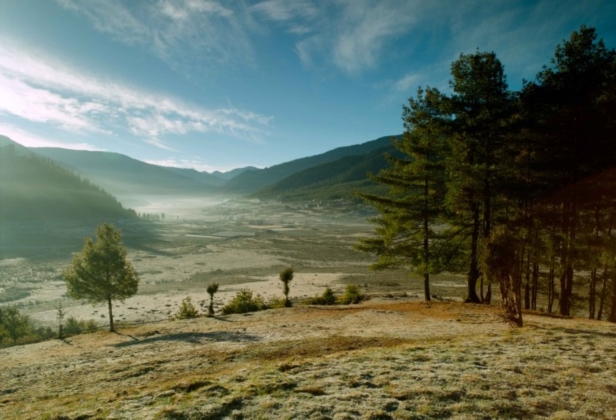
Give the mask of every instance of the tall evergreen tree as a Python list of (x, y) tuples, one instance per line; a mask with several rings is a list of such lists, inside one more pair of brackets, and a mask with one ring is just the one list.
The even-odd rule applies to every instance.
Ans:
[(497, 179), (498, 171), (501, 164), (499, 158), (502, 146), (504, 123), (509, 108), (510, 98), (505, 78), (503, 66), (494, 53), (478, 53), (463, 55), (451, 65), (453, 79), (450, 83), (454, 91), (449, 103), (451, 134), (449, 139), (450, 151), (446, 164), (449, 176), (448, 205), (455, 217), (450, 221), (453, 225), (466, 229), (470, 237), (469, 268), (467, 280), (468, 286), (467, 302), (481, 302), (483, 298), (477, 295), (477, 283), (480, 278), (478, 255), (480, 240), (487, 240), (493, 227), (498, 194)]
[(365, 251), (375, 253), (378, 257), (378, 261), (372, 265), (372, 269), (381, 269), (405, 267), (423, 275), (425, 300), (430, 301), (430, 274), (440, 272), (442, 265), (442, 253), (438, 251), (440, 238), (435, 228), (442, 220), (442, 213), (445, 190), (445, 177), (443, 157), (445, 156), (445, 137), (442, 112), (443, 96), (435, 89), (426, 88), (426, 90), (418, 89), (417, 98), (409, 98), (409, 105), (403, 107), (403, 118), (405, 131), (402, 139), (393, 143), (403, 157), (399, 158), (390, 157), (391, 167), (381, 170), (373, 179), (390, 187), (389, 194), (385, 196), (370, 194), (360, 194), (366, 201), (374, 206), (381, 214), (372, 220), (377, 224), (376, 232), (377, 238), (362, 239), (356, 248)]

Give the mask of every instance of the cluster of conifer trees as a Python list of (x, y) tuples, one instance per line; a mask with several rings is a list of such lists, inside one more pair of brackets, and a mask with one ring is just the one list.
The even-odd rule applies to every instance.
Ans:
[(568, 316), (586, 307), (590, 318), (616, 320), (616, 51), (605, 47), (593, 28), (583, 26), (557, 48), (549, 66), (545, 66), (534, 81), (525, 81), (520, 91), (508, 91), (503, 66), (494, 53), (463, 54), (451, 66), (451, 95), (432, 88), (420, 89), (403, 109), (405, 136), (394, 144), (405, 158), (390, 158), (391, 165), (372, 178), (390, 187), (387, 195), (362, 194), (381, 213), (375, 220), (377, 237), (361, 241), (357, 248), (378, 254), (374, 268), (409, 267), (424, 275), (425, 299), (430, 300), (429, 275), (445, 270), (468, 272), (468, 301), (490, 303), (493, 285), (498, 285), (509, 319), (520, 326), (522, 322), (521, 308), (538, 309), (538, 302), (549, 311)]

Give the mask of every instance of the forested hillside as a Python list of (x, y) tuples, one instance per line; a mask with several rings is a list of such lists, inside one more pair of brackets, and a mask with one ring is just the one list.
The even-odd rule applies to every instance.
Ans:
[(371, 192), (377, 192), (381, 187), (366, 178), (369, 173), (375, 174), (388, 165), (387, 155), (392, 155), (398, 157), (402, 156), (391, 143), (390, 145), (364, 155), (349, 156), (300, 171), (256, 193), (256, 196), (266, 198), (276, 198), (284, 200), (292, 200), (296, 199), (307, 200), (317, 199), (322, 200), (343, 198), (348, 199), (357, 199), (354, 191)]
[(136, 217), (134, 211), (125, 209), (113, 196), (86, 180), (79, 177), (48, 159), (32, 154), (19, 154), (11, 144), (0, 148), (0, 221), (4, 224), (15, 222), (52, 222), (63, 221), (95, 223), (107, 220), (115, 220)]
[(375, 140), (358, 145), (337, 148), (328, 152), (318, 155), (299, 159), (273, 166), (268, 168), (250, 171), (245, 172), (232, 179), (225, 185), (224, 190), (229, 192), (247, 194), (254, 193), (298, 172), (310, 168), (326, 163), (335, 161), (344, 157), (364, 155), (387, 146), (391, 143), (391, 136), (386, 136)]
[(139, 161), (118, 153), (70, 150), (57, 148), (36, 148), (36, 152), (63, 164), (85, 176), (90, 180), (121, 199), (123, 202), (142, 195), (196, 195), (212, 193), (216, 188), (202, 179), (198, 179), (191, 175), (176, 172), (163, 167)]

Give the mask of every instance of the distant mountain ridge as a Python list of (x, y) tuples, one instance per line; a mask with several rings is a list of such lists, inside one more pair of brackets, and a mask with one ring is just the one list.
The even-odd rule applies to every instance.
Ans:
[[(56, 148), (44, 148), (28, 149), (17, 144), (13, 146), (21, 154), (34, 152), (46, 157), (86, 178), (93, 183), (100, 186), (126, 204), (139, 205), (150, 196), (174, 196), (251, 195), (264, 198), (297, 199), (351, 197), (354, 189), (369, 190), (376, 188), (374, 183), (367, 179), (367, 172), (376, 173), (387, 165), (385, 154), (397, 154), (391, 140), (402, 138), (398, 135), (383, 137), (357, 145), (340, 147), (318, 155), (302, 158), (261, 169), (249, 166), (225, 172), (206, 173), (187, 168), (165, 167), (146, 163), (118, 153), (73, 150)], [(13, 141), (0, 135), (0, 145)]]
[(36, 148), (36, 152), (79, 172), (95, 183), (119, 198), (124, 202), (139, 196), (150, 195), (204, 195), (216, 193), (217, 188), (203, 179), (199, 179), (199, 175), (193, 174), (189, 169), (168, 168), (143, 162), (118, 153), (89, 151), (83, 151), (55, 148)]
[(225, 172), (215, 171), (210, 174), (213, 175), (217, 177), (226, 181), (230, 180), (241, 174), (245, 172), (257, 170), (259, 170), (260, 169), (253, 166), (249, 166), (247, 167), (238, 168)]
[(389, 145), (364, 155), (347, 156), (334, 161), (315, 166), (296, 173), (274, 184), (260, 190), (253, 195), (257, 197), (266, 198), (276, 198), (284, 200), (294, 200), (356, 198), (353, 191), (370, 191), (374, 192), (381, 188), (368, 178), (368, 173), (376, 174), (382, 169), (388, 166), (387, 155), (402, 157), (392, 144)]
[(229, 181), (222, 189), (230, 193), (249, 194), (254, 193), (303, 170), (322, 164), (335, 161), (348, 156), (355, 156), (364, 155), (387, 146), (391, 143), (391, 139), (398, 136), (386, 136), (368, 142), (357, 145), (341, 147), (332, 150), (318, 155), (298, 159), (280, 164), (267, 168), (243, 173)]

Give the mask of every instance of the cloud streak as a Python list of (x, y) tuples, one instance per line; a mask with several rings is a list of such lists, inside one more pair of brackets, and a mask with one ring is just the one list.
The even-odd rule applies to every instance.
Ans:
[(0, 134), (7, 136), (12, 140), (26, 147), (38, 148), (41, 147), (53, 147), (77, 150), (100, 151), (105, 151), (103, 149), (88, 143), (78, 142), (65, 142), (53, 140), (50, 140), (24, 130), (11, 124), (0, 124)]
[(48, 60), (41, 59), (39, 55), (28, 54), (4, 41), (0, 41), (0, 112), (14, 115), (29, 121), (48, 124), (65, 131), (80, 133), (110, 133), (125, 130), (155, 146), (167, 150), (171, 148), (161, 140), (167, 134), (182, 135), (193, 132), (202, 133), (212, 132), (229, 135), (260, 143), (267, 134), (267, 127), (273, 121), (270, 117), (232, 107), (209, 109), (168, 96), (146, 92), (108, 80), (102, 80), (85, 75), (78, 71)]
[(253, 53), (243, 17), (222, 3), (212, 0), (161, 0), (157, 2), (142, 2), (115, 0), (57, 0), (62, 7), (86, 18), (98, 31), (109, 34), (115, 39), (126, 44), (145, 46), (172, 68), (187, 74), (195, 65), (195, 61), (199, 61), (201, 66), (209, 69), (220, 67), (233, 66), (253, 60)]

